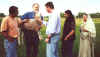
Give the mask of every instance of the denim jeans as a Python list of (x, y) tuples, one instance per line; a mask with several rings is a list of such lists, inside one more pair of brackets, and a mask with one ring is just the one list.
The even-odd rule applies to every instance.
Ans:
[(50, 42), (48, 43), (47, 44), (47, 50), (46, 51), (47, 55), (45, 56), (50, 57), (58, 57), (58, 43), (60, 38), (60, 34), (56, 34), (58, 35), (52, 35), (54, 36), (50, 38)]
[(16, 49), (17, 45), (17, 40), (15, 38), (13, 42), (9, 42), (6, 38), (4, 41), (4, 46), (6, 54), (6, 57), (17, 57)]

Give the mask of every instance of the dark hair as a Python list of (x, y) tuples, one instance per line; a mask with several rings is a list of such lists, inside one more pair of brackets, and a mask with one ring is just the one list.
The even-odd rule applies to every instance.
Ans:
[(69, 15), (68, 18), (72, 18), (73, 20), (74, 16), (71, 11), (72, 10), (66, 10), (65, 13)]
[(18, 7), (14, 6), (11, 6), (9, 9), (9, 14), (13, 15), (14, 14), (18, 14)]
[(54, 8), (53, 2), (48, 2), (44, 5), (51, 8), (51, 9), (55, 9)]

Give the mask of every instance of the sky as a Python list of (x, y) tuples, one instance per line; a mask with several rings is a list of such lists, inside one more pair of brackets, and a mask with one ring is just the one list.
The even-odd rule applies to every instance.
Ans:
[(74, 15), (76, 15), (80, 12), (93, 13), (100, 12), (100, 0), (0, 0), (0, 13), (5, 13), (6, 15), (10, 14), (8, 12), (10, 6), (14, 6), (13, 5), (18, 7), (19, 13), (19, 15), (22, 15), (27, 12), (32, 11), (32, 5), (35, 3), (39, 3), (40, 7), (40, 12), (43, 13), (41, 14), (45, 16), (46, 14), (45, 5), (44, 7), (45, 3), (49, 2), (47, 1), (52, 1), (54, 3), (55, 9), (59, 12), (64, 12), (64, 11), (69, 9), (70, 10), (71, 10)]

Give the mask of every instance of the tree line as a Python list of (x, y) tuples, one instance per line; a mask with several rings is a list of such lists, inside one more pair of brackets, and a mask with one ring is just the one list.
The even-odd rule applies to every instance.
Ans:
[[(92, 13), (90, 14), (89, 15), (93, 18), (100, 18), (100, 13)], [(78, 18), (82, 18), (84, 14), (87, 14), (84, 12), (79, 12), (77, 16), (74, 17)], [(64, 13), (62, 11), (60, 14), (61, 17), (64, 17)]]
[[(96, 13), (92, 13), (89, 15), (93, 18), (100, 18), (100, 13), (98, 12)], [(84, 14), (87, 14), (84, 12), (79, 12), (77, 16), (74, 17), (78, 18), (82, 18)], [(5, 17), (6, 15), (4, 13), (0, 13), (0, 17)], [(64, 17), (64, 13), (62, 11), (60, 14), (61, 17)]]

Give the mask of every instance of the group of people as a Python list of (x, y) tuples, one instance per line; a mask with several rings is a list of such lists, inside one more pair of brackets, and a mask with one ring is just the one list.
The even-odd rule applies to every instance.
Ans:
[[(17, 57), (16, 49), (17, 45), (17, 41), (19, 34), (19, 28), (21, 28), (21, 29), (24, 34), (23, 38), (24, 38), (26, 46), (26, 57), (37, 57), (38, 55), (39, 40), (39, 36), (38, 32), (40, 32), (35, 30), (36, 29), (27, 29), (26, 26), (27, 28), (29, 24), (28, 23), (29, 20), (32, 21), (31, 19), (36, 19), (37, 17), (37, 12), (38, 13), (40, 13), (39, 10), (39, 5), (38, 3), (34, 3), (32, 7), (33, 9), (33, 11), (25, 13), (24, 15), (19, 18), (15, 18), (18, 16), (18, 7), (14, 6), (11, 6), (9, 9), (9, 16), (7, 16), (2, 20), (1, 27), (1, 32), (2, 34), (5, 38), (4, 42), (4, 46), (6, 54), (6, 57)], [(76, 25), (75, 24), (75, 20), (74, 16), (71, 11), (72, 10), (66, 10), (64, 13), (65, 19), (63, 31), (63, 34), (60, 38), (61, 25), (60, 16), (55, 9), (53, 2), (47, 2), (45, 5), (46, 9), (49, 15), (48, 20), (49, 21), (45, 21), (43, 20), (43, 16), (40, 14), (38, 16), (39, 16), (38, 21), (42, 24), (38, 24), (40, 27), (43, 23), (46, 27), (46, 31), (47, 37), (45, 40), (46, 44), (46, 57), (59, 57), (58, 50), (58, 43), (61, 37), (62, 46), (61, 44), (62, 49), (61, 47), (61, 49), (62, 57), (73, 57), (73, 49), (72, 51), (73, 47), (75, 38), (75, 29)], [(93, 53), (94, 51), (94, 40), (96, 36), (96, 31), (95, 26), (92, 20), (88, 14), (85, 14), (83, 17), (83, 22), (81, 26), (80, 27), (80, 42), (79, 57), (94, 57)], [(39, 26), (39, 28), (38, 31), (40, 28)]]

